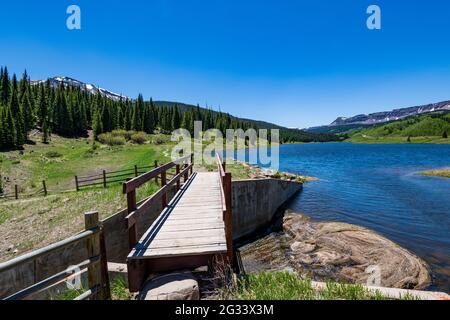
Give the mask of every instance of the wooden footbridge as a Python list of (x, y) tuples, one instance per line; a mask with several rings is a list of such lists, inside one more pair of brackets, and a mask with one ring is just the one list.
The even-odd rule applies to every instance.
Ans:
[[(127, 182), (123, 186), (123, 192), (127, 194), (128, 214), (126, 221), (128, 226), (130, 251), (127, 260), (128, 268), (129, 288), (131, 292), (139, 291), (150, 273), (182, 269), (193, 269), (198, 267), (212, 264), (214, 259), (223, 258), (232, 263), (233, 257), (232, 231), (231, 194), (231, 174), (225, 172), (225, 165), (217, 154), (217, 172), (193, 172), (193, 155), (189, 155), (176, 161), (166, 164)], [(137, 236), (137, 226), (138, 216), (147, 212), (150, 206), (161, 205), (164, 210), (139, 240)], [(136, 189), (155, 179), (161, 179), (161, 189), (137, 207), (136, 201)], [(176, 169), (171, 179), (167, 182), (167, 177), (170, 169)], [(171, 201), (167, 201), (169, 192), (176, 192)]]

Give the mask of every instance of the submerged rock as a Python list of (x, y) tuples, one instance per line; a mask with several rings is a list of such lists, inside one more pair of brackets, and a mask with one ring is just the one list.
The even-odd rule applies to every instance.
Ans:
[(430, 277), (426, 263), (402, 247), (374, 232), (365, 228), (344, 223), (332, 222), (315, 222), (302, 215), (293, 213), (287, 213), (284, 218), (283, 223), (284, 232), (272, 234), (241, 248), (242, 261), (247, 272), (280, 270), (292, 268), (301, 274), (306, 275), (317, 281), (333, 280), (347, 283), (376, 284), (381, 286), (410, 289), (424, 289), (430, 284)]

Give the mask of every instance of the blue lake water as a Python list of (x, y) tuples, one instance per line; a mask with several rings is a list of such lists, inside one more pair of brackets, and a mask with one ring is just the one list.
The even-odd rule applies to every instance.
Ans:
[(450, 179), (420, 176), (417, 172), (430, 169), (450, 167), (450, 145), (425, 145), (407, 144), (385, 145), (370, 145), (339, 143), (284, 145), (280, 147), (280, 170), (317, 177), (319, 181), (306, 184), (303, 191), (290, 203), (290, 208), (297, 212), (304, 213), (317, 220), (338, 221), (361, 225), (376, 231), (421, 257), (430, 265), (434, 279), (431, 289), (450, 291)]

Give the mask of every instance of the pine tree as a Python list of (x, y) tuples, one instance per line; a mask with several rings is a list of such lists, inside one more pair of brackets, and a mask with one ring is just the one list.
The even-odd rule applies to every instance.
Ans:
[(10, 87), (8, 71), (7, 67), (6, 66), (3, 70), (2, 77), (0, 80), (1, 94), (0, 99), (0, 103), (4, 104), (2, 105), (7, 105), (9, 101), (10, 91)]
[(16, 134), (15, 122), (12, 115), (11, 111), (9, 107), (5, 107), (4, 122), (4, 128), (6, 128), (5, 133), (5, 148), (8, 149), (14, 148), (16, 145), (16, 138), (15, 134)]
[(145, 108), (144, 119), (144, 131), (149, 134), (153, 134), (155, 127), (155, 119), (153, 111), (151, 105), (147, 105)]
[(140, 93), (134, 107), (133, 114), (131, 122), (132, 123), (131, 128), (133, 130), (138, 131), (142, 131), (143, 128), (141, 115), (143, 114), (144, 104), (143, 96)]
[(6, 131), (5, 124), (4, 111), (4, 107), (0, 104), (0, 150), (2, 150), (6, 148), (6, 134), (5, 129)]
[(102, 133), (103, 133), (102, 122), (102, 118), (99, 110), (97, 110), (93, 118), (93, 122), (92, 126), (93, 130), (94, 140), (97, 140), (99, 135)]
[(448, 136), (447, 131), (444, 131), (443, 136), (442, 135), (443, 139), (448, 139)]
[(20, 106), (18, 96), (18, 85), (16, 76), (14, 73), (12, 81), (12, 88), (11, 97), (9, 105), (10, 107), (10, 111), (14, 120), (16, 133), (15, 131), (15, 137), (16, 139), (15, 144), (18, 148), (22, 147), (25, 142), (26, 132), (25, 130), (24, 119)]
[(26, 139), (28, 139), (28, 134), (32, 129), (34, 126), (35, 118), (34, 113), (29, 97), (29, 90), (27, 89), (22, 96), (21, 109), (22, 114), (23, 114)]
[(111, 132), (112, 130), (110, 110), (109, 111), (108, 105), (106, 105), (103, 107), (102, 114), (102, 127), (104, 132)]
[(49, 140), (49, 128), (47, 124), (47, 120), (45, 119), (44, 118), (42, 125), (42, 143), (47, 144), (48, 144)]
[(27, 71), (28, 70), (25, 70), (19, 83), (19, 100), (22, 101), (23, 97), (23, 96), (28, 89), (29, 83), (29, 77)]
[(55, 132), (63, 136), (69, 137), (73, 135), (74, 130), (73, 129), (73, 122), (72, 115), (70, 110), (64, 93), (64, 89), (62, 85), (58, 89), (57, 99), (56, 101), (54, 115), (54, 126)]
[[(44, 120), (47, 120), (48, 116), (49, 103), (48, 103), (46, 91), (44, 86), (40, 84), (39, 89), (39, 93), (38, 102), (36, 108), (37, 121), (38, 125), (42, 127), (43, 125)], [(47, 125), (48, 127), (48, 122)]]
[(176, 129), (180, 128), (181, 123), (180, 116), (179, 112), (178, 105), (175, 105), (172, 117), (172, 130), (176, 130)]

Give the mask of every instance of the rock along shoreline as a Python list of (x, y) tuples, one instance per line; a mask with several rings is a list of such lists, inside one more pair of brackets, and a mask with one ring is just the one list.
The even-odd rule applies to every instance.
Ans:
[(283, 218), (283, 231), (270, 234), (252, 243), (245, 245), (240, 249), (242, 261), (247, 273), (282, 270), (293, 270), (316, 281), (327, 281), (332, 280), (344, 283), (373, 284), (373, 281), (379, 281), (378, 285), (387, 287), (418, 290), (427, 288), (431, 282), (429, 268), (423, 260), (391, 241), (371, 230), (359, 226), (337, 222), (317, 222), (304, 215), (288, 211)]

